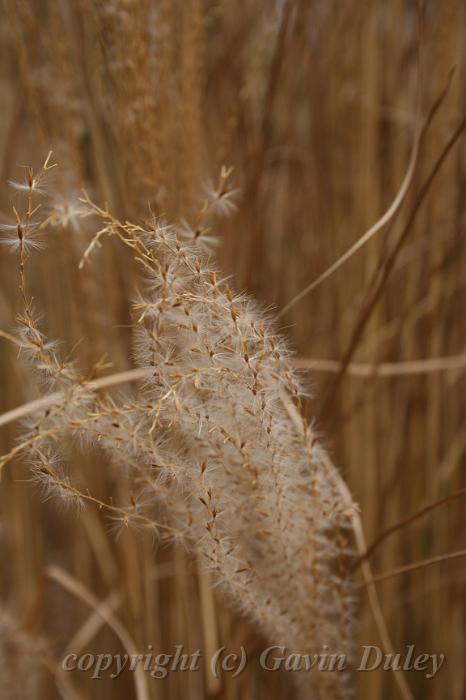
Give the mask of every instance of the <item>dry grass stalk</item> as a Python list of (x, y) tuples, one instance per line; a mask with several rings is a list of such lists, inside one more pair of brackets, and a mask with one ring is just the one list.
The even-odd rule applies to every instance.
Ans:
[[(19, 314), (21, 348), (52, 388), (61, 390), (53, 405), (29, 418), (30, 427), (18, 446), (0, 461), (4, 465), (20, 452), (32, 461), (33, 478), (48, 496), (79, 508), (90, 502), (109, 512), (123, 526), (150, 527), (159, 537), (181, 539), (194, 545), (198, 554), (238, 607), (258, 622), (267, 636), (300, 653), (318, 653), (322, 649), (351, 656), (354, 636), (353, 625), (354, 594), (348, 567), (353, 555), (350, 536), (353, 504), (341, 495), (340, 478), (301, 413), (299, 432), (281, 398), (285, 395), (299, 413), (303, 393), (286, 344), (251, 300), (232, 291), (211, 266), (205, 250), (211, 246), (210, 219), (231, 207), (230, 171), (223, 169), (216, 187), (209, 191), (195, 226), (174, 227), (153, 218), (144, 226), (123, 222), (84, 195), (78, 215), (97, 218), (97, 231), (84, 253), (81, 268), (105, 237), (115, 237), (131, 250), (146, 277), (145, 290), (135, 302), (135, 358), (146, 373), (143, 395), (117, 402), (96, 392), (94, 383), (81, 376), (70, 361), (60, 359), (56, 349), (40, 332), (27, 287), (28, 241), (35, 231), (58, 223), (52, 215), (31, 227), (32, 211), (38, 216), (40, 205), (32, 205), (36, 187), (49, 167), (50, 154), (37, 177), (30, 171), (26, 213), (16, 224), (20, 255), (20, 290), (25, 312)], [(128, 472), (132, 486), (126, 507), (103, 502), (81, 487), (76, 487), (60, 465), (59, 445), (67, 434), (105, 449), (116, 466)], [(337, 672), (299, 678), (301, 683), (315, 694), (330, 693), (335, 698), (348, 696), (350, 689), (347, 673)], [(164, 519), (156, 522), (148, 515), (157, 506)]]

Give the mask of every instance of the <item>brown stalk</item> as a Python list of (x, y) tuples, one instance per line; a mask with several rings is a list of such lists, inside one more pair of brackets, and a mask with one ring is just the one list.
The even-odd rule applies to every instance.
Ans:
[(426, 505), (411, 515), (394, 524), (386, 529), (373, 541), (364, 554), (360, 557), (355, 566), (357, 566), (363, 561), (369, 558), (385, 539), (395, 532), (414, 522), (420, 518), (441, 506), (466, 494), (466, 487), (446, 497)]
[[(381, 264), (369, 286), (368, 295), (353, 332), (338, 375), (323, 405), (322, 412), (322, 420), (329, 416), (337, 395), (347, 368), (356, 350), (367, 325), (381, 297), (383, 290), (403, 246), (410, 234), (418, 213), (436, 177), (447, 157), (459, 139), (466, 126), (466, 118), (465, 116), (450, 137), (442, 150), (430, 172), (419, 190), (407, 221), (400, 234), (394, 247), (385, 262)], [(440, 105), (440, 97), (435, 106)], [(447, 93), (443, 92), (441, 100)]]

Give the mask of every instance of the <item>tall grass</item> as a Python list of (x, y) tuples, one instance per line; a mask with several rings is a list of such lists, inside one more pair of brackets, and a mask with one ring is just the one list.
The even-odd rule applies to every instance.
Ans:
[[(46, 503), (30, 484), (31, 470), (20, 457), (3, 469), (1, 490), (2, 599), (19, 639), (47, 639), (47, 676), (40, 675), (43, 698), (56, 695), (55, 663), (89, 613), (87, 604), (46, 573), (56, 563), (99, 600), (107, 600), (137, 646), (202, 648), (206, 655), (219, 646), (246, 646), (251, 657), (277, 634), (291, 646), (328, 639), (311, 634), (316, 602), (300, 569), (313, 550), (334, 551), (318, 524), (328, 497), (334, 506), (342, 497), (331, 488), (333, 470), (314, 438), (317, 429), (358, 502), (368, 543), (390, 526), (464, 487), (460, 467), (464, 456), (464, 211), (464, 137), (444, 150), (464, 116), (465, 12), (462, 3), (322, 3), (292, 0), (268, 6), (252, 0), (242, 4), (170, 1), (5, 2), (0, 83), (3, 102), (0, 142), (3, 180), (23, 181), (22, 163), (40, 165), (50, 148), (60, 166), (48, 172), (41, 216), (47, 220), (45, 252), (29, 251), (26, 283), (18, 293), (18, 260), (1, 248), (0, 329), (15, 336), (17, 312), (23, 314), (22, 343), (34, 345), (34, 365), (49, 371), (45, 392), (76, 390), (41, 417), (42, 431), (75, 422), (72, 433), (93, 433), (102, 450), (60, 438), (60, 460), (45, 443), (34, 453), (33, 476), (40, 486), (85, 507), (80, 513), (57, 512), (55, 498)], [(459, 558), (384, 579), (376, 586), (394, 649), (414, 643), (419, 650), (445, 652), (448, 664), (432, 682), (413, 672), (405, 679), (414, 698), (459, 698), (463, 696), (462, 562)], [(375, 574), (463, 549), (461, 495), (396, 529), (374, 549), (370, 559)], [(213, 678), (206, 666), (201, 673), (174, 674), (161, 684), (150, 683), (151, 697), (282, 697), (295, 693), (289, 674), (267, 674), (251, 663), (239, 678)], [(301, 367), (308, 367), (311, 398), (301, 398), (299, 408), (313, 427), (300, 435), (278, 389), (283, 382), (296, 395), (295, 368), (283, 344), (253, 304), (229, 288), (251, 293), (272, 315), (289, 305), (282, 319)], [(2, 341), (2, 412), (36, 398), (38, 380), (13, 344)], [(417, 137), (430, 114), (400, 208), (358, 253), (293, 306), (289, 302), (348, 250), (393, 202), (407, 172)], [(143, 366), (163, 366), (158, 383), (146, 378), (146, 393), (96, 393), (89, 381), (133, 367), (132, 318), (141, 328), (136, 353)], [(204, 252), (199, 280), (186, 279), (193, 244), (209, 244), (218, 230), (216, 254), (232, 282), (210, 277)], [(134, 692), (132, 674), (123, 674), (118, 682), (74, 679), (84, 697), (126, 697)], [(215, 179), (224, 166), (233, 166), (236, 210), (215, 223), (201, 208), (206, 195), (221, 210), (228, 201)], [(381, 672), (357, 677), (359, 697), (391, 697), (400, 692), (393, 675)], [(152, 234), (164, 248), (162, 268), (147, 270), (149, 288), (139, 299), (140, 259)], [(360, 643), (378, 643), (380, 634), (363, 587), (357, 615)], [(154, 518), (162, 540), (183, 539), (188, 511), (199, 559), (179, 545), (153, 547)], [(264, 591), (249, 579), (249, 560), (268, 584), (275, 609), (272, 628), (265, 623)], [(120, 650), (121, 641), (103, 624), (84, 649)], [(24, 193), (2, 188), (1, 222), (12, 223), (10, 198), (22, 217)], [(220, 577), (251, 617), (246, 621), (210, 586)], [(308, 459), (318, 474), (312, 509), (301, 487)], [(149, 434), (166, 479), (153, 482), (145, 435)], [(262, 373), (264, 406), (250, 396), (246, 376)], [(19, 429), (12, 422), (2, 428), (2, 454), (11, 451)], [(226, 345), (214, 373), (209, 344), (213, 334)], [(194, 481), (187, 478), (187, 456), (195, 443), (199, 470)], [(225, 531), (243, 544), (223, 563)], [(217, 466), (237, 460), (246, 466), (239, 475), (222, 473)], [(173, 422), (173, 443), (157, 444), (163, 426)], [(190, 257), (180, 264), (172, 248), (175, 239)], [(82, 427), (97, 400), (98, 423)], [(186, 501), (178, 501), (172, 482), (182, 481)], [(161, 297), (175, 306), (159, 320)], [(308, 554), (289, 556), (289, 540)], [(323, 589), (318, 600), (332, 604), (335, 596)], [(266, 492), (263, 512), (250, 503)], [(183, 390), (159, 402), (180, 381)], [(59, 349), (47, 345), (49, 338), (64, 341)], [(164, 343), (153, 332), (162, 322)], [(284, 598), (294, 607), (281, 616)], [(83, 185), (90, 199), (78, 200)], [(141, 417), (141, 401), (151, 405)], [(202, 522), (213, 525), (201, 536)], [(37, 417), (25, 427), (34, 432)], [(162, 218), (176, 225), (165, 230)]]

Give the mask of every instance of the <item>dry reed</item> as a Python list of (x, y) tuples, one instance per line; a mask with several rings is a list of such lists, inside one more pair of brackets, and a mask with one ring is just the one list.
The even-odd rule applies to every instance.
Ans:
[[(1, 33), (1, 181), (23, 181), (17, 163), (38, 163), (51, 148), (60, 165), (32, 187), (42, 207), (24, 222), (24, 191), (1, 189), (0, 224), (13, 225), (11, 245), (19, 247), (11, 197), (27, 232), (26, 284), (18, 294), (16, 258), (0, 248), (1, 453), (14, 458), (3, 471), (0, 493), (2, 566), (0, 591), (24, 654), (42, 636), (52, 641), (38, 681), (36, 697), (130, 697), (135, 691), (133, 674), (123, 674), (117, 683), (59, 674), (61, 653), (88, 621), (89, 609), (43, 574), (56, 563), (98, 601), (119, 601), (116, 615), (138, 647), (205, 649), (245, 647), (252, 660), (278, 628), (291, 646), (309, 642), (335, 637), (333, 622), (311, 636), (305, 618), (314, 616), (314, 599), (298, 602), (317, 581), (315, 570), (304, 584), (299, 562), (283, 559), (289, 537), (303, 546), (303, 561), (323, 546), (358, 578), (361, 562), (339, 556), (329, 533), (319, 530), (327, 497), (334, 536), (347, 521), (340, 513), (342, 496), (329, 488), (334, 473), (314, 439), (316, 420), (358, 503), (368, 543), (381, 541), (371, 552), (373, 582), (359, 601), (356, 644), (380, 644), (380, 620), (372, 621), (376, 590), (395, 651), (414, 643), (419, 650), (446, 653), (447, 666), (431, 681), (413, 672), (398, 687), (391, 673), (357, 674), (357, 697), (463, 698), (464, 692), (464, 559), (444, 559), (464, 550), (463, 496), (464, 431), (464, 137), (444, 148), (464, 117), (465, 7), (460, 3), (309, 3), (299, 0), (271, 3), (186, 0), (6, 1)], [(150, 698), (279, 698), (295, 694), (290, 674), (269, 674), (251, 662), (240, 677), (213, 679), (207, 665), (195, 674), (173, 674), (163, 684), (149, 683)], [(225, 162), (234, 165), (236, 211), (217, 221), (198, 206), (206, 185)], [(268, 581), (277, 627), (245, 622), (211, 585), (227, 576), (233, 601), (249, 581), (242, 607), (263, 621), (269, 613), (260, 583), (249, 582), (251, 567)], [(327, 270), (334, 271), (282, 315), (297, 357), (292, 357), (257, 308), (266, 307), (276, 316)], [(283, 382), (297, 406), (297, 368), (312, 375), (312, 398), (300, 396), (299, 409), (313, 428), (298, 432), (287, 398), (277, 393)], [(218, 228), (220, 266), (236, 280), (209, 280), (212, 250), (194, 253), (192, 235), (207, 245)], [(85, 650), (122, 651), (115, 634), (93, 619)], [(320, 516), (309, 525), (297, 464), (320, 475), (312, 502)], [(414, 136), (443, 91), (454, 66), (452, 82), (420, 144)], [(187, 541), (187, 513), (199, 561), (179, 545), (154, 546), (154, 542)], [(58, 497), (45, 504), (30, 483), (31, 467), (21, 456), (27, 452), (39, 490)], [(134, 370), (130, 325), (140, 327), (136, 352), (142, 368)], [(277, 533), (286, 520), (286, 538), (256, 540), (256, 530)], [(115, 381), (137, 378), (142, 385), (121, 393)], [(253, 399), (248, 386), (255, 370), (264, 384)], [(205, 341), (212, 334), (228, 348), (216, 355)], [(263, 326), (266, 358), (259, 358), (256, 327)], [(224, 463), (250, 465), (226, 475), (217, 465)], [(199, 457), (195, 479), (188, 478), (195, 444)], [(55, 510), (66, 501), (81, 508), (76, 514)], [(264, 422), (281, 437), (274, 442), (258, 426)], [(259, 488), (274, 499), (257, 508)], [(26, 419), (26, 434), (19, 440), (16, 419)], [(198, 280), (189, 269), (194, 257), (201, 261)], [(228, 287), (253, 293), (258, 306)], [(229, 553), (225, 543), (233, 533), (238, 549)], [(388, 210), (392, 216), (362, 240)], [(152, 375), (152, 362), (162, 367), (158, 379)], [(285, 612), (285, 584), (292, 599)], [(230, 398), (219, 406), (217, 392)], [(104, 231), (95, 242), (96, 222)], [(34, 251), (44, 238), (46, 252)], [(206, 191), (215, 200), (216, 183)], [(90, 195), (80, 202), (82, 185)]]

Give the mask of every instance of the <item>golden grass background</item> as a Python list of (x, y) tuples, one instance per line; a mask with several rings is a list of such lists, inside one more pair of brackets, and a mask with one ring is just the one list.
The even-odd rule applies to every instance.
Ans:
[[(466, 8), (461, 1), (417, 3), (398, 0), (357, 2), (148, 0), (51, 0), (6, 2), (1, 27), (0, 124), (1, 218), (8, 221), (12, 194), (5, 182), (20, 175), (17, 163), (40, 164), (50, 148), (59, 164), (50, 190), (68, 198), (85, 185), (96, 201), (107, 201), (119, 216), (141, 220), (149, 203), (155, 213), (178, 219), (195, 213), (205, 180), (216, 177), (222, 164), (233, 165), (235, 185), (240, 188), (237, 211), (220, 226), (219, 258), (238, 289), (254, 294), (264, 306), (277, 311), (340, 256), (382, 215), (397, 193), (408, 166), (417, 127), (447, 85), (451, 68), (456, 68), (448, 92), (423, 139), (411, 187), (398, 217), (339, 270), (280, 319), (300, 358), (341, 360), (347, 351), (374, 274), (393, 249), (436, 158), (466, 112), (465, 72)], [(17, 462), (6, 470), (0, 487), (1, 600), (29, 633), (50, 638), (56, 658), (90, 611), (43, 576), (46, 565), (59, 564), (102, 599), (117, 591), (121, 597), (118, 613), (138, 643), (170, 650), (177, 642), (189, 649), (246, 646), (252, 656), (265, 642), (209, 588), (209, 582), (182, 549), (156, 549), (150, 541), (128, 530), (116, 538), (98, 512), (90, 508), (79, 515), (58, 512), (53, 502), (43, 504), (29, 483), (27, 467)], [(359, 504), (369, 542), (388, 526), (464, 486), (465, 421), (464, 372), (458, 369), (384, 377), (308, 371), (313, 395), (308, 408)], [(372, 364), (465, 355), (465, 136), (455, 145), (432, 182), (351, 359)], [(115, 372), (131, 366), (130, 302), (138, 283), (130, 256), (108, 244), (83, 272), (77, 267), (90, 235), (85, 228), (50, 235), (46, 252), (31, 259), (33, 293), (50, 337), (62, 339), (88, 368), (106, 352)], [(432, 682), (420, 674), (407, 674), (413, 697), (460, 700), (464, 695), (464, 561), (459, 559), (391, 578), (377, 586), (396, 650), (413, 643), (421, 651), (446, 653), (446, 666)], [(394, 534), (377, 549), (372, 561), (376, 573), (464, 547), (464, 499), (458, 498)], [(290, 678), (250, 668), (238, 679), (212, 679), (209, 673), (173, 674), (166, 682), (150, 684), (152, 698), (292, 698)], [(9, 344), (1, 341), (1, 413), (38, 395), (35, 381)], [(72, 466), (98, 494), (115, 497), (129, 485), (118, 482), (104, 459), (76, 457)], [(0, 328), (11, 329), (18, 304), (15, 260), (1, 249)], [(79, 679), (82, 698), (132, 697), (130, 673), (116, 682)], [(399, 693), (391, 673), (372, 673), (358, 678), (360, 698), (393, 698)], [(361, 596), (361, 643), (379, 641), (365, 595)], [(115, 637), (103, 628), (88, 650), (119, 650)], [(11, 447), (19, 427), (1, 428), (2, 453)], [(38, 698), (55, 698), (52, 674)]]

